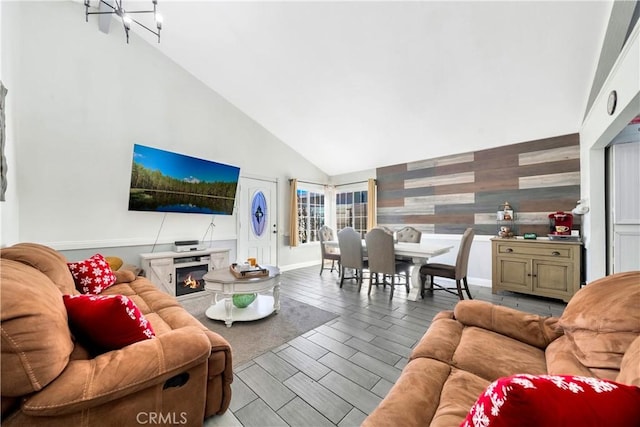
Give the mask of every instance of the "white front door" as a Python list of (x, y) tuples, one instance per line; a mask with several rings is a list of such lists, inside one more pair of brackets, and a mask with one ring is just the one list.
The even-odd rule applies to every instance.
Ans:
[(255, 257), (259, 265), (277, 265), (277, 238), (278, 234), (277, 219), (277, 181), (241, 177), (239, 185), (240, 200), (238, 222), (238, 239), (237, 256), (239, 261), (244, 261), (250, 257)]
[(609, 192), (611, 199), (609, 210), (610, 233), (609, 238), (609, 273), (613, 273), (640, 270), (640, 207), (640, 192), (638, 192), (638, 183), (640, 183), (640, 171), (637, 166), (640, 159), (640, 137), (633, 134), (633, 141), (612, 145), (611, 150), (611, 162), (612, 166)]

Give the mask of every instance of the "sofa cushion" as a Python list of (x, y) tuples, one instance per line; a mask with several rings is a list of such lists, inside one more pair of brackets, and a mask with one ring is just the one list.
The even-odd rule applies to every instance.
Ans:
[(153, 338), (155, 334), (150, 324), (130, 298), (120, 295), (63, 295), (64, 303), (66, 307), (72, 329), (83, 341), (92, 343), (101, 350), (115, 350), (142, 340)]
[[(594, 376), (593, 372), (587, 367), (582, 364), (575, 354), (573, 344), (567, 336), (562, 336), (554, 341), (546, 348), (545, 353), (548, 374), (556, 375), (564, 374), (569, 375), (590, 376)], [(615, 374), (614, 376), (607, 379), (615, 379)]]
[(48, 276), (29, 266), (3, 257), (0, 261), (1, 343), (1, 385), (2, 396), (21, 396), (40, 390), (56, 378), (66, 367), (73, 349), (73, 344), (61, 293)]
[(430, 423), (423, 422), (422, 426), (458, 426), (465, 418), (470, 408), (484, 389), (488, 386), (490, 382), (466, 371), (453, 368), (442, 389), (437, 410)]
[(453, 365), (490, 381), (494, 381), (498, 378), (516, 373), (541, 374), (547, 373), (544, 350), (534, 346), (518, 341), (495, 332), (475, 327), (467, 327), (463, 329), (462, 337), (453, 357)]
[(571, 299), (560, 318), (559, 325), (572, 343), (576, 357), (582, 364), (592, 369), (608, 369), (619, 370), (623, 356), (630, 344), (640, 333), (640, 271), (611, 275), (595, 281), (580, 289)]
[(387, 426), (398, 426), (409, 427), (428, 426), (437, 409), (442, 389), (451, 372), (451, 367), (445, 363), (426, 358), (418, 358), (409, 362), (403, 370), (402, 374), (372, 414), (362, 423), (362, 427)]
[(640, 336), (634, 340), (627, 350), (622, 360), (619, 374), (616, 379), (616, 381), (632, 385), (640, 386)]
[(69, 263), (67, 263), (73, 277), (77, 290), (84, 294), (99, 294), (104, 290), (116, 282), (116, 277), (104, 257), (100, 254), (96, 254), (85, 260)]
[(77, 293), (72, 276), (66, 264), (67, 260), (63, 255), (53, 249), (46, 246), (34, 243), (20, 243), (13, 246), (0, 250), (0, 255), (2, 258), (14, 260), (30, 266), (38, 270), (47, 276), (58, 288), (62, 294), (70, 294)]
[(474, 326), (493, 331), (517, 340), (543, 349), (550, 343), (562, 335), (562, 331), (557, 327), (558, 317), (546, 317), (528, 313), (508, 307), (496, 305), (485, 301), (473, 300), (467, 300), (458, 302), (454, 309), (454, 316), (458, 321), (467, 326)]
[(107, 256), (106, 255), (105, 260), (109, 265), (112, 270), (115, 271), (119, 270), (124, 263), (122, 259), (118, 257), (114, 256)]
[(499, 379), (489, 385), (472, 407), (461, 426), (467, 427), (476, 426), (491, 427), (532, 426), (623, 426), (640, 425), (640, 388), (597, 378), (589, 377), (560, 375), (556, 376), (547, 375), (537, 376), (522, 374), (518, 374)]

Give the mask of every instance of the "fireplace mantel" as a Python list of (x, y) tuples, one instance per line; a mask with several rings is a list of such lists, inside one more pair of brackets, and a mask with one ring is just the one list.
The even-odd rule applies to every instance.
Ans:
[(229, 266), (229, 254), (230, 250), (227, 248), (211, 248), (202, 250), (185, 252), (168, 252), (146, 253), (140, 254), (142, 268), (146, 277), (159, 288), (171, 295), (180, 298), (184, 298), (202, 294), (199, 292), (190, 293), (183, 295), (177, 295), (177, 280), (181, 269), (192, 267), (195, 269), (202, 268), (205, 273), (217, 269), (227, 269)]

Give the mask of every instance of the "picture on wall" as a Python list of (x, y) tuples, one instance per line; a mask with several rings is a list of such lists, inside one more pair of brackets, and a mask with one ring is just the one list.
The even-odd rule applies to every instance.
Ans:
[(233, 213), (240, 170), (238, 167), (167, 151), (134, 143), (133, 153), (129, 202), (129, 210), (229, 215)]

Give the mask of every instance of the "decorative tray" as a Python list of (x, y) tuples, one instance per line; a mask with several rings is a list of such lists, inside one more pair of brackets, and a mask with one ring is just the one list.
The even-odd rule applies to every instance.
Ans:
[(230, 271), (235, 277), (240, 279), (245, 278), (263, 277), (269, 275), (269, 271), (267, 268), (261, 267), (258, 264), (254, 267), (249, 267), (249, 269), (244, 269), (247, 267), (240, 269), (237, 263), (230, 264)]
[(567, 235), (549, 234), (547, 235), (550, 240), (569, 241), (580, 241), (580, 236)]

